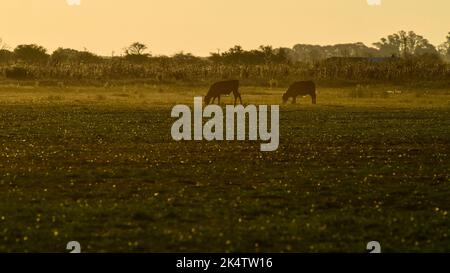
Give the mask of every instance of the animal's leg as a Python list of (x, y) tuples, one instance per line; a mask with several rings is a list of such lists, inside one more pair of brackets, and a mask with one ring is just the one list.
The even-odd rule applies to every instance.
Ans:
[(292, 102), (292, 104), (296, 104), (296, 98), (298, 97), (294, 96)]
[(218, 105), (221, 105), (220, 100), (220, 94), (218, 97)]
[(234, 105), (236, 106), (238, 98), (240, 99), (242, 105), (242, 99), (241, 101), (239, 93), (236, 94), (235, 92), (234, 97)]
[(237, 101), (238, 98), (240, 100), (240, 104), (242, 104), (242, 100), (240, 92), (238, 90), (234, 90), (236, 91), (233, 91), (233, 95), (235, 100), (234, 101), (234, 105), (236, 105)]
[(312, 104), (316, 104), (316, 96), (311, 96), (312, 98)]
[(216, 97), (213, 97), (213, 99), (211, 103), (211, 104), (215, 104), (214, 103), (216, 99)]

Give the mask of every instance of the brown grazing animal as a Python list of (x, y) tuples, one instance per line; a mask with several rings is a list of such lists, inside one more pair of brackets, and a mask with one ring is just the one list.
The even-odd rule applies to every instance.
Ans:
[[(238, 98), (239, 98), (241, 104), (242, 104), (241, 93), (240, 95), (239, 88), (239, 81), (237, 80), (230, 80), (228, 81), (223, 81), (214, 83), (210, 88), (206, 96), (205, 97), (205, 101), (206, 105), (210, 104), (210, 103), (214, 103), (215, 99), (218, 98), (218, 103), (220, 106), (220, 96), (223, 95), (228, 95), (231, 93), (233, 93), (235, 101), (234, 100), (234, 104), (235, 106)], [(212, 98), (212, 102), (211, 101)]]
[(295, 105), (297, 96), (304, 96), (308, 95), (311, 96), (313, 105), (314, 104), (316, 104), (316, 87), (314, 82), (312, 81), (300, 81), (292, 84), (283, 96), (282, 99), (283, 99), (283, 103), (286, 103), (290, 98), (294, 99), (292, 101), (292, 103), (294, 103)]

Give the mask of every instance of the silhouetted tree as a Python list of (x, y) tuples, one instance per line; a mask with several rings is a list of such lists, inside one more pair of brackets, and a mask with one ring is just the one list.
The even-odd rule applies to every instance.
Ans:
[(44, 47), (36, 45), (37, 44), (31, 44), (27, 45), (21, 45), (17, 46), (14, 50), (15, 57), (20, 60), (31, 63), (36, 62), (42, 62), (47, 60), (49, 56), (47, 53), (47, 51)]
[(382, 38), (380, 42), (374, 43), (374, 45), (379, 49), (380, 53), (384, 56), (393, 56), (391, 55), (406, 57), (414, 56), (414, 55), (418, 56), (426, 54), (437, 54), (437, 50), (428, 40), (412, 31), (407, 32), (403, 31), (399, 31), (399, 32), (388, 36), (387, 38)]
[(274, 50), (273, 62), (276, 63), (288, 63), (289, 61), (288, 53), (290, 49), (286, 48), (279, 48)]
[(243, 64), (248, 65), (255, 64), (284, 63), (288, 61), (288, 57), (285, 49), (275, 49), (271, 46), (261, 46), (256, 50), (252, 50), (248, 51), (244, 50), (241, 46), (237, 45), (225, 52), (221, 54), (219, 53), (211, 53), (210, 60), (214, 62), (222, 63), (227, 64)]
[(274, 51), (272, 46), (265, 46), (261, 45), (259, 48), (259, 49), (261, 52), (265, 62), (268, 63), (272, 62), (274, 58), (273, 57), (275, 56)]
[(243, 60), (242, 59), (244, 52), (243, 48), (239, 45), (237, 45), (222, 54), (228, 62), (233, 63), (239, 63)]
[(353, 43), (330, 45), (322, 46), (318, 45), (298, 44), (294, 46), (292, 50), (287, 52), (290, 59), (295, 62), (315, 62), (326, 59), (336, 57), (350, 58), (351, 57), (374, 57), (379, 55), (378, 49), (366, 46), (362, 43), (358, 42), (359, 43)]
[(1, 48), (0, 46), (0, 63), (3, 63), (12, 61), (14, 58), (14, 53), (6, 49), (7, 48)]
[(51, 60), (57, 62), (75, 62), (92, 63), (101, 61), (101, 58), (90, 52), (86, 51), (79, 51), (72, 49), (59, 48), (53, 52), (51, 56)]
[(127, 60), (135, 62), (142, 62), (148, 60), (151, 55), (149, 53), (145, 53), (145, 51), (149, 48), (145, 44), (138, 42), (134, 42), (124, 50), (125, 56)]
[(450, 61), (450, 32), (449, 32), (446, 38), (446, 41), (440, 45), (439, 46), (439, 51), (440, 53), (443, 57), (445, 59), (448, 61)]
[(200, 58), (195, 56), (190, 53), (189, 53), (180, 52), (173, 55), (172, 58), (175, 62), (184, 63), (196, 63), (204, 61)]
[(210, 56), (209, 58), (212, 62), (216, 63), (220, 63), (222, 61), (222, 57), (220, 53), (218, 53), (212, 52), (211, 54), (210, 52)]

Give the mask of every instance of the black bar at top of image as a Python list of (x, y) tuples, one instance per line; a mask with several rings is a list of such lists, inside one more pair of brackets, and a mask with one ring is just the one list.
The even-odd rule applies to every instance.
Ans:
[[(324, 270), (331, 271), (341, 270), (361, 272), (370, 271), (384, 272), (394, 269), (402, 269), (398, 272), (406, 272), (410, 270), (424, 269), (428, 272), (435, 272), (434, 268), (440, 268), (445, 272), (450, 262), (450, 254), (218, 254), (195, 254), (189, 253), (169, 254), (84, 254), (0, 254), (0, 265), (4, 268), (10, 268), (19, 269), (24, 266), (34, 270), (43, 269), (68, 269), (72, 271), (82, 272), (96, 270), (103, 272), (108, 269), (120, 270), (127, 272), (312, 272), (320, 272)], [(209, 261), (207, 269), (204, 265), (200, 261)], [(188, 261), (197, 261), (190, 268)], [(259, 259), (258, 265), (255, 264), (255, 259)], [(178, 267), (181, 260), (183, 267)]]

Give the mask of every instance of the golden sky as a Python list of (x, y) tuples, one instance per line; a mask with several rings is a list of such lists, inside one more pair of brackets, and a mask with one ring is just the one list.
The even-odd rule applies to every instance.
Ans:
[(65, 0), (0, 0), (0, 37), (11, 47), (24, 43), (36, 43), (44, 46), (51, 51), (60, 46), (81, 49), (85, 48), (98, 54), (109, 55), (114, 51), (119, 55), (125, 46), (135, 41), (140, 41), (148, 44), (152, 53), (156, 55), (164, 54), (169, 55), (180, 51), (191, 52), (197, 55), (206, 56), (218, 50), (225, 50), (239, 43), (246, 49), (256, 48), (260, 45), (268, 45), (290, 47), (298, 43), (321, 44), (329, 44), (361, 41), (369, 45), (382, 37), (402, 29), (413, 30), (429, 39), (434, 44), (442, 43), (450, 29), (450, 0), (382, 0), (381, 6), (369, 6), (366, 0), (165, 0), (81, 0), (81, 6), (69, 6)]

